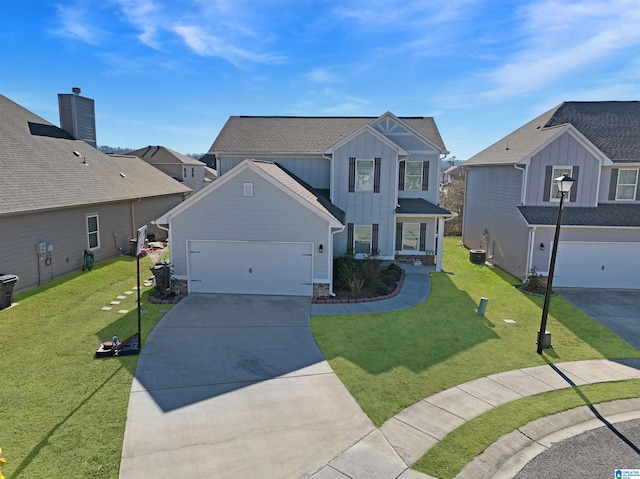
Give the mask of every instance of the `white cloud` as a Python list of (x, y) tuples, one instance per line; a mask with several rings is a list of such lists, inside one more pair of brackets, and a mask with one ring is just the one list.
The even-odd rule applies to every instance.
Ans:
[(332, 73), (327, 69), (317, 68), (304, 75), (307, 80), (313, 83), (338, 83), (342, 81), (340, 77)]
[(54, 33), (67, 38), (78, 39), (86, 43), (93, 45), (99, 44), (102, 33), (90, 20), (90, 14), (79, 4), (75, 4), (66, 6), (56, 5), (58, 19), (62, 27), (55, 30)]
[(198, 55), (209, 57), (218, 57), (223, 58), (236, 66), (241, 66), (243, 62), (247, 60), (252, 62), (261, 63), (277, 63), (282, 61), (283, 57), (271, 54), (265, 54), (257, 53), (237, 47), (232, 44), (222, 40), (218, 37), (209, 33), (199, 26), (178, 24), (175, 24), (169, 28), (181, 38), (190, 49)]
[(156, 38), (158, 30), (162, 28), (163, 18), (160, 6), (156, 4), (153, 0), (117, 0), (118, 3), (126, 20), (141, 32), (137, 38), (144, 44), (155, 49), (160, 49), (160, 43)]
[(640, 9), (637, 0), (595, 0), (578, 2), (566, 0), (550, 0), (543, 2), (535, 2), (519, 12), (524, 20), (522, 48), (486, 77), (495, 86), (483, 95), (490, 99), (499, 99), (536, 91), (576, 73), (588, 74), (591, 66), (596, 63), (610, 60), (626, 49), (640, 46)]

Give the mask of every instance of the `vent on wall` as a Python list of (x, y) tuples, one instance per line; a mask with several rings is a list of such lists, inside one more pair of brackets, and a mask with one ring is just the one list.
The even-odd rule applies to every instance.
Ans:
[(243, 196), (248, 197), (252, 197), (253, 195), (253, 183), (243, 183)]

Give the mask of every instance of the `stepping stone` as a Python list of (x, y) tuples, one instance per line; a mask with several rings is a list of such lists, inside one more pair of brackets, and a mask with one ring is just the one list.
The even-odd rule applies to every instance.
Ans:
[(148, 313), (148, 310), (141, 310), (141, 312), (140, 310), (141, 314), (145, 314)]
[(120, 295), (116, 297), (116, 299), (121, 300), (123, 300), (127, 298), (127, 296), (124, 296)]
[(151, 282), (145, 282), (143, 285), (143, 286), (148, 287), (152, 286), (154, 284)]
[(515, 324), (516, 322), (515, 320), (511, 319), (504, 319), (503, 321), (506, 323), (511, 324)]
[(158, 313), (166, 313), (170, 310), (166, 309), (162, 309), (158, 311), (160, 312)]
[(124, 293), (125, 295), (129, 295), (133, 294), (133, 291), (125, 291)]
[(130, 289), (136, 290), (140, 289), (136, 286), (135, 286)]
[(113, 305), (118, 305), (122, 302), (118, 301), (111, 301), (110, 304)]
[(129, 312), (128, 310), (119, 310), (118, 313), (121, 314), (125, 314)]
[(108, 311), (112, 310), (112, 307), (110, 307), (104, 306), (106, 307), (102, 307), (101, 310), (104, 311)]

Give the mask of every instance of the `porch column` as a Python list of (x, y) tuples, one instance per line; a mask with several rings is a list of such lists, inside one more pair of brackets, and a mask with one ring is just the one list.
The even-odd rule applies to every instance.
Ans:
[(442, 216), (438, 217), (437, 238), (436, 264), (436, 271), (439, 272), (442, 270), (442, 260), (444, 237), (444, 220)]

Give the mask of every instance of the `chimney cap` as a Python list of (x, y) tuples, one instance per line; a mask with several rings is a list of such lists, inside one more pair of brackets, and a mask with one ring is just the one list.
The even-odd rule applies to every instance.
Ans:
[(81, 89), (78, 87), (74, 87), (73, 86), (72, 91), (75, 95), (79, 95), (81, 93)]

